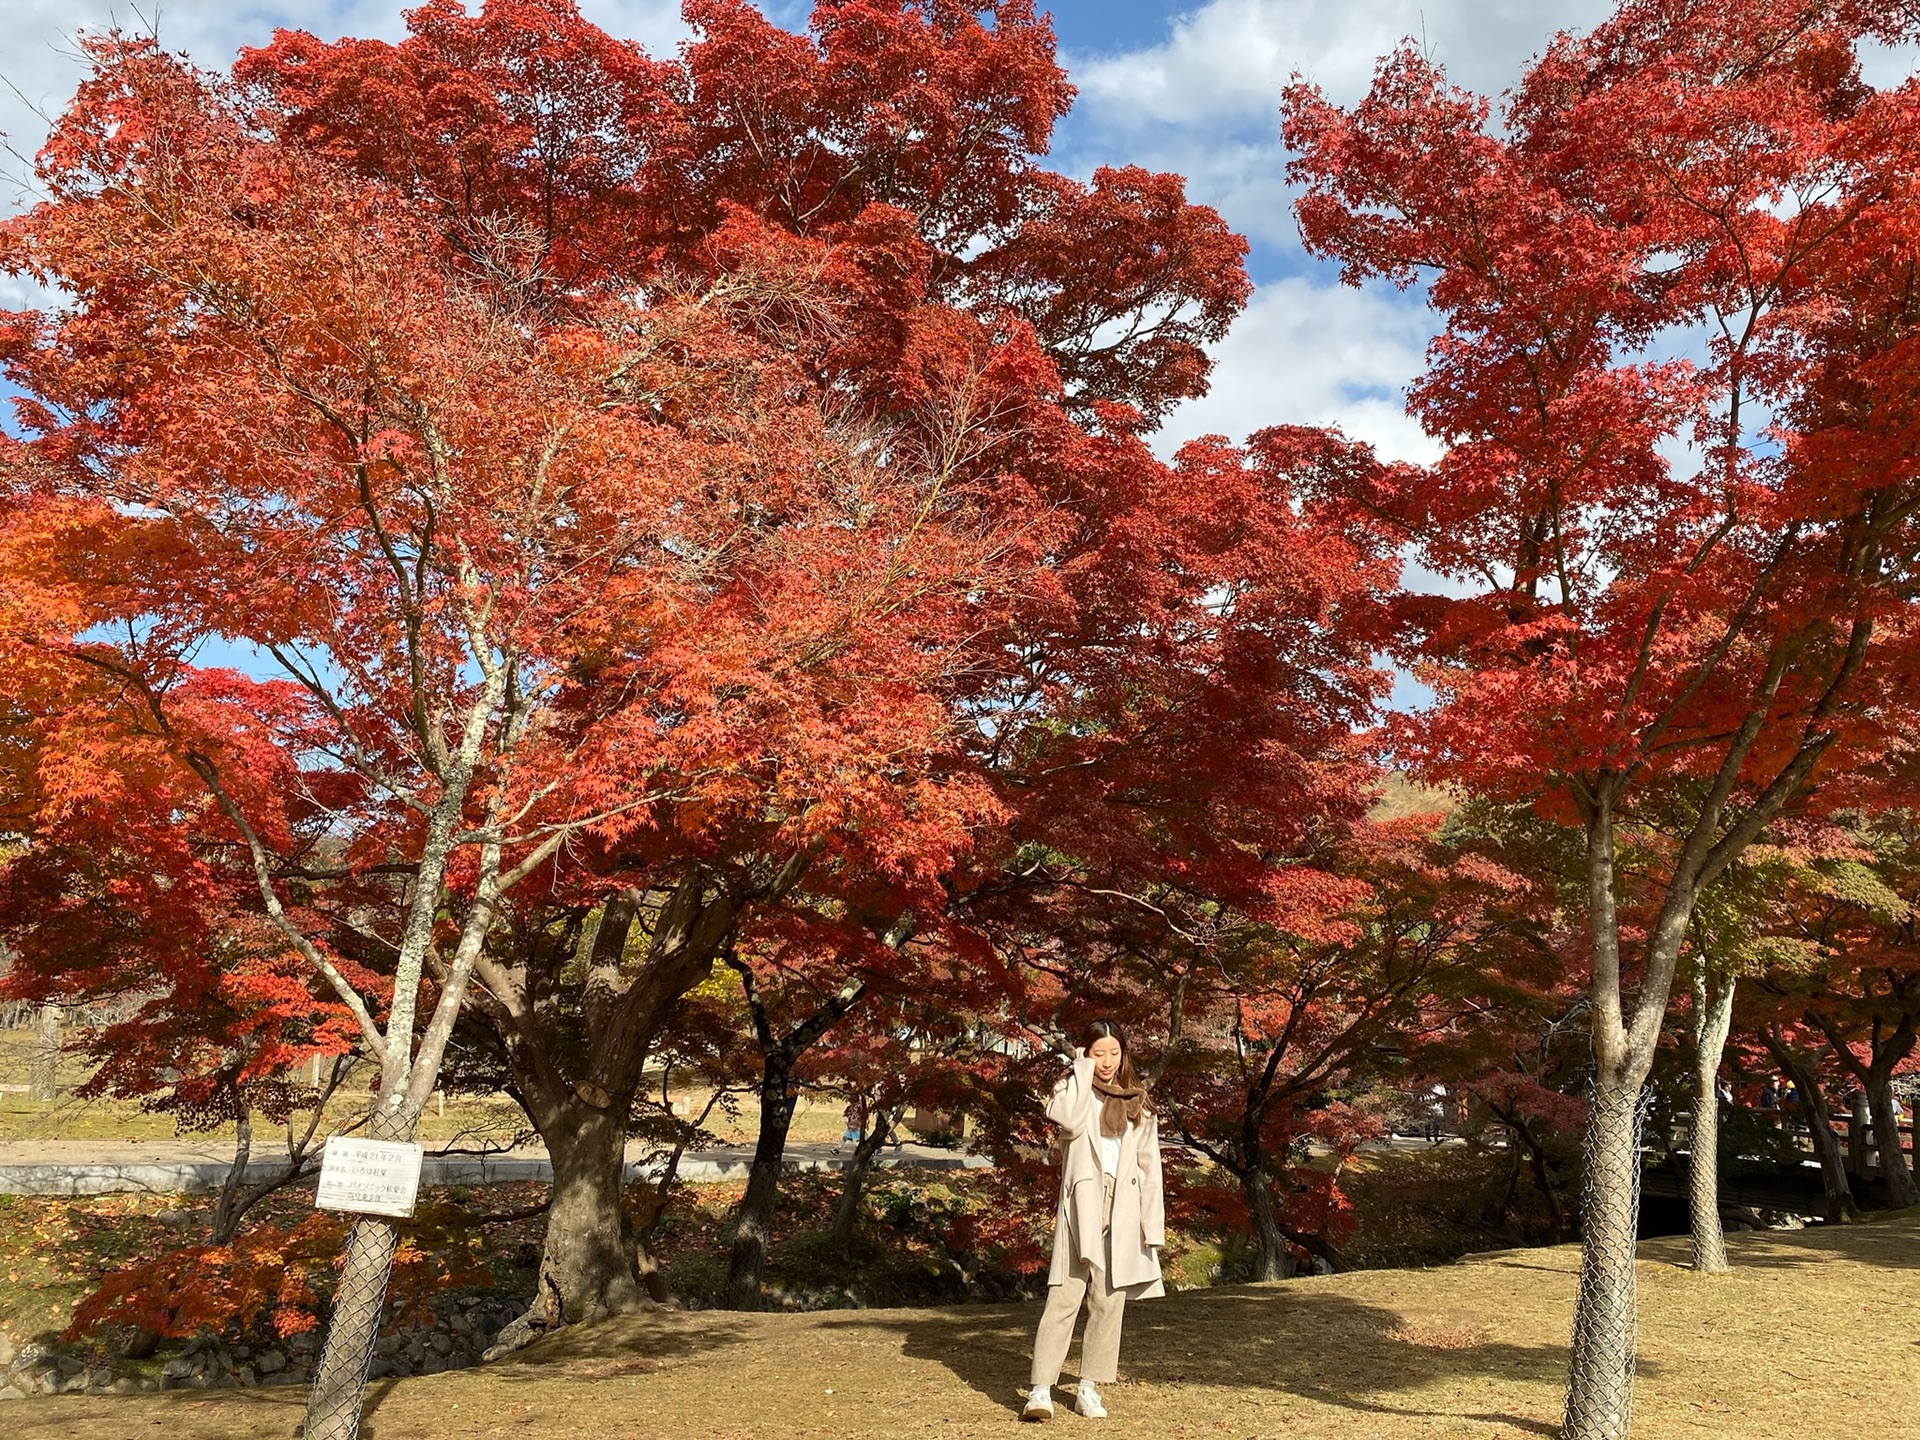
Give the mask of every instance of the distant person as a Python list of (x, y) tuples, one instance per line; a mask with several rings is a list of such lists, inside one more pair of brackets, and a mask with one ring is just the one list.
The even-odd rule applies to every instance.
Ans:
[(1107, 1416), (1097, 1386), (1115, 1380), (1126, 1299), (1163, 1295), (1158, 1252), (1164, 1244), (1164, 1198), (1156, 1116), (1131, 1065), (1122, 1031), (1104, 1019), (1088, 1026), (1070, 1072), (1056, 1085), (1046, 1115), (1059, 1129), (1062, 1173), (1046, 1306), (1038, 1326), (1023, 1419), (1044, 1420), (1053, 1417), (1052, 1388), (1059, 1380), (1084, 1299), (1088, 1309), (1074, 1410), (1089, 1419)]
[(856, 1093), (850, 1099), (843, 1112), (843, 1132), (840, 1143), (834, 1147), (836, 1154), (842, 1145), (851, 1144), (856, 1147), (864, 1141), (868, 1119), (868, 1111), (864, 1096)]

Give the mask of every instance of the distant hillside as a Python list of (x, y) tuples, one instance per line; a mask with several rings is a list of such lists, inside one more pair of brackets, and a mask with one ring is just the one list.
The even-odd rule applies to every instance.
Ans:
[(1460, 803), (1459, 798), (1445, 790), (1421, 785), (1400, 774), (1390, 773), (1387, 778), (1382, 798), (1370, 814), (1376, 820), (1394, 819), (1416, 814), (1451, 813)]

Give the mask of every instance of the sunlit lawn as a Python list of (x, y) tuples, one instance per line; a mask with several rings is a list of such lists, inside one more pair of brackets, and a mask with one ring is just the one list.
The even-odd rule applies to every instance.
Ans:
[[(1484, 1256), (1452, 1266), (1184, 1292), (1130, 1312), (1121, 1383), (1109, 1389), (1111, 1435), (1339, 1439), (1350, 1437), (1525, 1437), (1556, 1433), (1577, 1251), (1567, 1247)], [(964, 1436), (1003, 1434), (1011, 1427), (1036, 1305), (746, 1316), (705, 1312), (610, 1323), (536, 1348), (519, 1363), (376, 1386), (368, 1440), (474, 1436), (567, 1437)], [(1652, 1241), (1642, 1248), (1642, 1358), (1634, 1433), (1649, 1440), (1695, 1437), (1758, 1440), (1897, 1440), (1920, 1378), (1920, 1220), (1894, 1219), (1850, 1228), (1734, 1236), (1735, 1274), (1708, 1282), (1684, 1270), (1685, 1241)], [(153, 1396), (28, 1400), (8, 1407), (16, 1436), (86, 1440), (154, 1434), (227, 1439), (293, 1435), (302, 1398), (293, 1392), (199, 1392)]]

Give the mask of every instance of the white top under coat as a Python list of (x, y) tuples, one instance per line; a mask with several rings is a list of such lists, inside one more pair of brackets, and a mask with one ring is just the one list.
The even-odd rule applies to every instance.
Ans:
[(1099, 1143), (1102, 1168), (1105, 1175), (1118, 1178), (1122, 1136), (1110, 1136), (1103, 1133), (1099, 1137)]

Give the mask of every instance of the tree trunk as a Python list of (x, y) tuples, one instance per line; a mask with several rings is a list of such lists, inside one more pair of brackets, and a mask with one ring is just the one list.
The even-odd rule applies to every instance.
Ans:
[[(397, 1241), (397, 1227), (388, 1220), (361, 1217), (352, 1224), (320, 1359), (308, 1401), (304, 1440), (357, 1440), (366, 1378), (380, 1330)], [(370, 1138), (395, 1141), (411, 1140), (418, 1114), (404, 1106), (395, 1111), (384, 1093), (368, 1127)]]
[(1548, 1206), (1550, 1214), (1548, 1244), (1560, 1244), (1564, 1236), (1566, 1213), (1557, 1190), (1552, 1181), (1545, 1149), (1532, 1134), (1530, 1127), (1522, 1121), (1514, 1127), (1527, 1152), (1531, 1175), (1536, 1188)]
[(1717, 1080), (1730, 1027), (1736, 980), (1727, 975), (1716, 988), (1704, 964), (1696, 972), (1694, 984), (1695, 1054), (1692, 1127), (1688, 1171), (1688, 1193), (1695, 1273), (1711, 1275), (1727, 1273), (1729, 1266), (1719, 1212), (1719, 1100)]
[(241, 1212), (237, 1204), (245, 1187), (245, 1179), (250, 1159), (251, 1143), (251, 1110), (242, 1100), (236, 1122), (236, 1145), (233, 1165), (222, 1187), (216, 1206), (211, 1235), (213, 1245), (223, 1246), (230, 1244), (237, 1230)]
[[(643, 896), (639, 891), (619, 891), (584, 927), (572, 952), (521, 953), (527, 975), (545, 974), (539, 985), (562, 991), (561, 972), (581, 973), (580, 1012), (539, 1002), (504, 970), (489, 981), (492, 994), (520, 996), (516, 1004), (490, 1002), (483, 988), (479, 1007), (512, 1074), (511, 1090), (546, 1143), (556, 1173), (537, 1294), (531, 1309), (501, 1333), (489, 1355), (504, 1354), (545, 1330), (593, 1313), (628, 1309), (646, 1299), (666, 1304), (670, 1294), (622, 1202), (626, 1127), (655, 1037), (689, 990), (706, 978), (737, 917), (738, 898), (711, 891), (700, 869), (686, 873), (647, 935), (645, 960), (636, 971), (627, 952)], [(797, 868), (777, 881), (770, 894), (797, 879)]]
[[(527, 1310), (496, 1336), (488, 1358), (512, 1352), (553, 1329), (603, 1315), (628, 1312), (670, 1299), (667, 1288), (623, 1204), (627, 1122), (657, 1016), (648, 1014), (640, 1040), (590, 1072), (592, 1079), (569, 1080), (555, 1061), (556, 1042), (545, 1026), (513, 1017), (494, 1017), (511, 1074), (513, 1092), (545, 1144), (553, 1171), (536, 1291)], [(609, 901), (604, 919), (582, 943), (589, 955), (620, 954), (631, 920), (631, 905)]]
[(1818, 1077), (1818, 1066), (1788, 1046), (1769, 1037), (1766, 1043), (1776, 1062), (1793, 1082), (1799, 1106), (1821, 1169), (1827, 1222), (1841, 1223), (1859, 1216), (1839, 1142), (1834, 1133), (1832, 1115)]
[(397, 1242), (397, 1229), (390, 1221), (360, 1218), (352, 1225), (331, 1318), (309, 1402), (305, 1435), (311, 1440), (353, 1440), (358, 1433), (363, 1391), (384, 1308), (384, 1300)]
[(762, 1281), (771, 1226), (777, 1202), (793, 1103), (786, 1064), (776, 1055), (768, 1059), (760, 1091), (761, 1113), (757, 1143), (747, 1188), (736, 1214), (728, 1277), (727, 1302), (729, 1309), (755, 1312), (763, 1307)]
[(1869, 1125), (1869, 1108), (1865, 1090), (1857, 1086), (1848, 1092), (1849, 1125), (1845, 1153), (1845, 1162), (1848, 1173), (1855, 1182), (1865, 1184), (1869, 1177), (1866, 1159), (1866, 1136)]
[(1873, 1074), (1867, 1079), (1866, 1092), (1872, 1116), (1874, 1137), (1880, 1174), (1888, 1189), (1891, 1204), (1899, 1209), (1920, 1205), (1920, 1192), (1906, 1161), (1895, 1111), (1890, 1075)]
[(1839, 1223), (1859, 1217), (1859, 1210), (1845, 1166), (1839, 1142), (1834, 1132), (1831, 1112), (1818, 1085), (1814, 1084), (1810, 1089), (1804, 1085), (1795, 1087), (1803, 1097), (1802, 1110), (1809, 1128), (1811, 1141), (1821, 1168), (1827, 1219), (1829, 1223)]
[[(763, 1308), (762, 1279), (794, 1103), (791, 1080), (794, 1064), (842, 1017), (862, 1001), (867, 992), (865, 979), (851, 978), (832, 997), (776, 1041), (768, 1006), (751, 967), (731, 952), (724, 958), (740, 979), (762, 1057), (761, 1112), (758, 1141), (746, 1191), (736, 1213), (728, 1280), (728, 1307), (739, 1311)], [(912, 934), (912, 916), (902, 916), (888, 932), (883, 943), (896, 950)]]
[(663, 1281), (651, 1264), (642, 1264), (640, 1242), (622, 1202), (627, 1104), (617, 1098), (606, 1108), (597, 1108), (574, 1096), (543, 1117), (541, 1131), (554, 1171), (547, 1226), (535, 1298), (525, 1319), (533, 1330), (546, 1330), (609, 1314), (628, 1313), (668, 1299)]
[(1637, 1333), (1637, 1287), (1635, 1269), (1639, 1169), (1637, 1111), (1642, 1076), (1634, 1067), (1596, 1078), (1586, 1127), (1582, 1262), (1574, 1325), (1571, 1375), (1562, 1440), (1625, 1440), (1629, 1433)]
[(1297, 1269), (1295, 1257), (1278, 1221), (1271, 1182), (1265, 1171), (1260, 1152), (1256, 1149), (1240, 1178), (1249, 1213), (1255, 1246), (1255, 1269), (1253, 1278), (1257, 1281), (1272, 1281), (1292, 1278)]
[(35, 1037), (29, 1063), (29, 1098), (36, 1103), (52, 1103), (57, 1097), (57, 1074), (63, 1016), (63, 1008), (59, 1004), (43, 1003), (37, 1009), (35, 1023)]
[(1525, 1228), (1518, 1211), (1517, 1199), (1523, 1164), (1522, 1148), (1510, 1140), (1507, 1146), (1506, 1173), (1504, 1188), (1498, 1207), (1503, 1234), (1516, 1244), (1525, 1242)]
[(891, 1134), (900, 1112), (875, 1109), (869, 1132), (857, 1146), (846, 1169), (842, 1191), (837, 1203), (830, 1233), (831, 1243), (844, 1254), (851, 1251), (856, 1233), (862, 1193), (874, 1159)]

